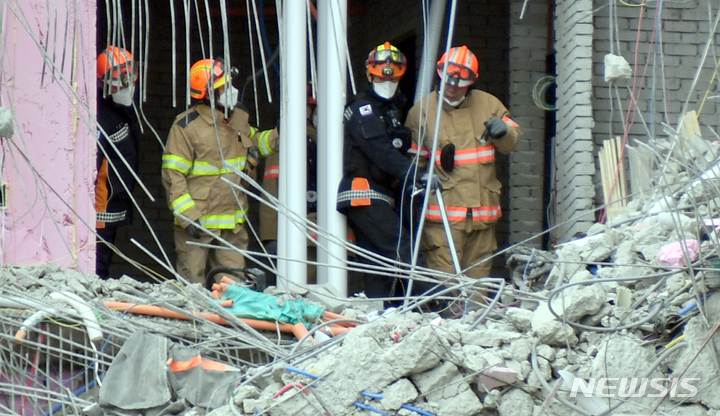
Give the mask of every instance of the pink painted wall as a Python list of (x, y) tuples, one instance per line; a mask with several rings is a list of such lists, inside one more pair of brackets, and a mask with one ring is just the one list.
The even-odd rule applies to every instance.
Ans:
[[(96, 0), (62, 1), (50, 2), (50, 9), (46, 10), (47, 0), (11, 0), (12, 7), (0, 3), (0, 23), (4, 20), (0, 51), (2, 74), (0, 81), (0, 106), (11, 109), (14, 114), (14, 136), (2, 140), (0, 167), (0, 178), (9, 185), (8, 209), (0, 212), (0, 265), (53, 263), (65, 268), (72, 267), (84, 272), (94, 272), (95, 250), (94, 221), (95, 133), (94, 121), (96, 110), (95, 60)], [(43, 54), (36, 41), (46, 47), (51, 60), (59, 67), (65, 63), (54, 75), (50, 64), (43, 65)]]

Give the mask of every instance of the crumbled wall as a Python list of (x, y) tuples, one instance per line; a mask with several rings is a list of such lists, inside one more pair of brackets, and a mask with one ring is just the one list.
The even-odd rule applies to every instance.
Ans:
[[(95, 38), (96, 0), (56, 3), (54, 11), (46, 10), (46, 2), (42, 0), (25, 0), (4, 8), (0, 15), (3, 27), (0, 51), (2, 75), (0, 86), (0, 105), (11, 110), (14, 117), (14, 135), (2, 139), (1, 181), (8, 184), (8, 208), (0, 212), (0, 264), (17, 264), (54, 263), (67, 268), (76, 268), (84, 272), (94, 272), (95, 246), (94, 226), (95, 124), (89, 124), (95, 112)], [(57, 73), (45, 61), (40, 44), (47, 48), (47, 54), (58, 64)]]

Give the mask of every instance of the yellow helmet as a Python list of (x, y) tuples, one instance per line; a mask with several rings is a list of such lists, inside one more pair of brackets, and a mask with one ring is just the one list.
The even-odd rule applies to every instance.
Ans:
[(399, 78), (403, 76), (407, 68), (407, 61), (405, 55), (393, 46), (388, 41), (383, 44), (379, 45), (370, 52), (365, 63), (366, 67), (368, 73), (375, 76)]

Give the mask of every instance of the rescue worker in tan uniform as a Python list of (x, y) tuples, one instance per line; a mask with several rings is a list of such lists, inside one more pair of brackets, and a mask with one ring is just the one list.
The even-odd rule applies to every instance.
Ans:
[(248, 124), (249, 114), (241, 108), (237, 108), (238, 90), (230, 84), (232, 80), (221, 60), (204, 59), (195, 63), (190, 70), (191, 97), (201, 102), (176, 117), (170, 130), (162, 165), (162, 179), (169, 205), (176, 217), (174, 231), (178, 273), (193, 283), (198, 282), (206, 286), (206, 261), (213, 268), (219, 266), (242, 267), (246, 264), (243, 255), (233, 250), (217, 250), (187, 244), (187, 241), (222, 246), (211, 234), (217, 235), (239, 249), (246, 250), (250, 239), (245, 227), (247, 203), (247, 196), (221, 179), (226, 178), (239, 186), (242, 180), (227, 165), (242, 171), (247, 169), (248, 153), (251, 148), (258, 147), (262, 155), (266, 156), (277, 150), (278, 135), (276, 130), (259, 131)]
[[(451, 48), (437, 63), (437, 71), (445, 85), (445, 90), (441, 105), (442, 109), (438, 139), (435, 172), (442, 180), (442, 194), (461, 268), (468, 277), (483, 277), (489, 275), (492, 265), (491, 260), (482, 261), (490, 256), (497, 247), (495, 236), (495, 225), (502, 213), (500, 203), (501, 182), (496, 178), (495, 151), (507, 154), (514, 150), (521, 136), (519, 125), (509, 118), (509, 113), (505, 106), (493, 95), (470, 87), (478, 77), (478, 60), (466, 46)], [(429, 267), (446, 272), (455, 273), (450, 248), (443, 225), (439, 203), (433, 194), (429, 201), (421, 245)], [(434, 134), (438, 97), (436, 90), (412, 107), (406, 120), (406, 125), (413, 133), (413, 145), (408, 153), (419, 153), (421, 166), (427, 164)], [(442, 72), (447, 59), (447, 73), (444, 78)]]

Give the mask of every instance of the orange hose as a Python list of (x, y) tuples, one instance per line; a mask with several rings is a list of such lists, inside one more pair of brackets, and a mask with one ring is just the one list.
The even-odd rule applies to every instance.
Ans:
[[(324, 314), (325, 318), (329, 320), (338, 319), (351, 319), (347, 317), (339, 314), (338, 314), (327, 311), (325, 311)], [(345, 327), (355, 327), (359, 325), (359, 324), (351, 322), (341, 322), (333, 325), (337, 325)]]
[[(111, 309), (123, 311), (127, 311), (131, 313), (146, 315), (157, 316), (186, 320), (191, 319), (187, 316), (169, 309), (150, 305), (141, 305), (123, 302), (104, 301), (105, 306)], [(267, 321), (245, 318), (237, 318), (253, 328), (257, 329), (275, 331), (277, 328), (276, 323)], [(298, 339), (308, 331), (301, 323), (295, 325), (280, 323), (277, 324), (282, 332), (289, 332), (295, 334)], [(218, 324), (230, 326), (230, 324), (222, 317), (216, 314), (200, 312), (188, 312), (197, 316)], [(296, 328), (298, 325), (303, 328), (304, 334)], [(298, 338), (298, 333), (302, 334)]]

